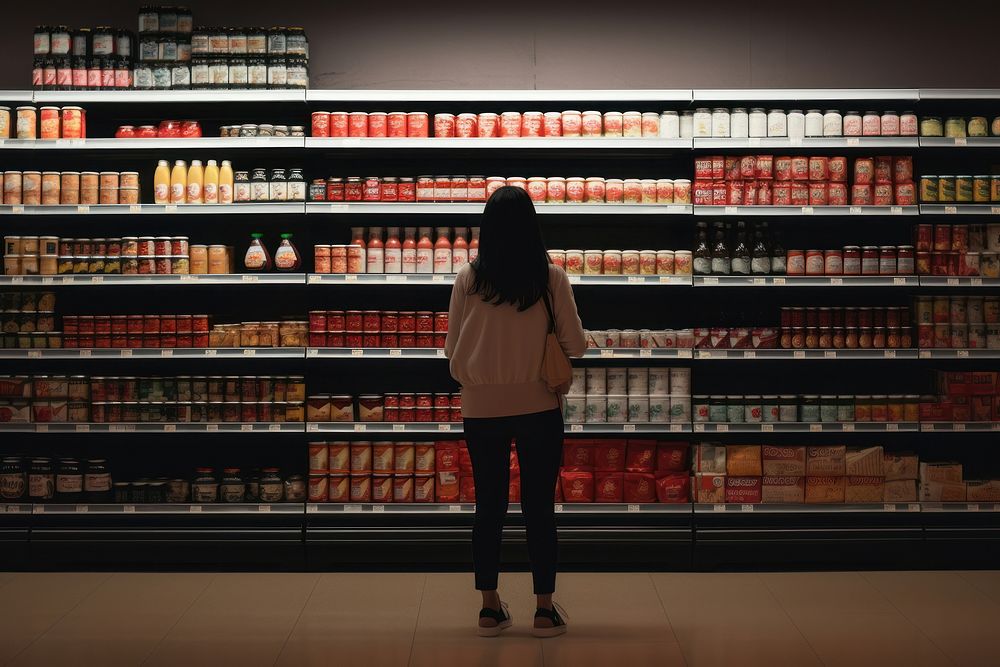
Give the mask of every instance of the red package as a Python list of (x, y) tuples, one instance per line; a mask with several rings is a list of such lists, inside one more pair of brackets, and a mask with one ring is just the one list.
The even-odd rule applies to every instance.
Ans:
[(770, 180), (758, 180), (756, 203), (758, 205), (773, 205), (773, 189)]
[(435, 498), (435, 490), (434, 475), (414, 475), (414, 502), (434, 502)]
[(695, 179), (700, 180), (707, 180), (712, 178), (712, 166), (713, 156), (700, 156), (695, 158)]
[(710, 177), (714, 180), (722, 180), (725, 176), (725, 156), (711, 156), (712, 161), (711, 165), (712, 169)]
[(593, 464), (595, 471), (615, 471), (620, 472), (624, 470), (626, 455), (626, 440), (620, 440), (610, 439), (608, 440), (599, 440), (595, 441)]
[(593, 442), (590, 440), (565, 440), (563, 444), (563, 465), (568, 466), (582, 466), (593, 467)]
[(795, 156), (791, 158), (791, 174), (792, 180), (799, 181), (805, 181), (810, 179), (810, 158), (803, 156)]
[(796, 181), (791, 184), (790, 197), (790, 203), (794, 206), (805, 206), (809, 204), (809, 184), (804, 181)]
[(594, 498), (596, 503), (619, 503), (623, 502), (624, 494), (624, 474), (620, 472), (597, 472), (594, 476)]
[(778, 206), (784, 206), (791, 205), (792, 195), (791, 197), (792, 186), (790, 181), (778, 181), (774, 183), (772, 190), (772, 204)]
[(792, 158), (789, 156), (779, 156), (774, 159), (774, 178), (778, 181), (788, 181), (792, 179)]
[(724, 159), (724, 179), (728, 181), (740, 180), (741, 174), (741, 162), (739, 156), (726, 156)]
[(473, 469), (471, 459), (467, 447), (462, 446), (459, 451), (459, 470), (464, 473), (471, 473)]
[(851, 205), (858, 206), (867, 205), (871, 205), (873, 201), (873, 186), (868, 184), (858, 185), (857, 184), (852, 186), (851, 191)]
[(893, 204), (893, 186), (890, 184), (879, 183), (874, 186), (873, 193), (873, 204), (879, 206), (887, 206)]
[(519, 470), (519, 461), (516, 449), (512, 444), (510, 455), (510, 467), (511, 471)]
[(845, 182), (830, 182), (827, 186), (827, 201), (828, 205), (839, 206), (847, 205), (848, 201), (847, 187)]
[(435, 468), (437, 472), (448, 471), (455, 472), (459, 471), (460, 452), (457, 443), (453, 442), (444, 441), (435, 443)]
[(810, 181), (826, 181), (830, 179), (829, 164), (829, 158), (821, 156), (817, 156), (808, 158), (808, 176)]
[(761, 502), (762, 487), (762, 477), (730, 476), (726, 478), (726, 503), (743, 504), (752, 504)]
[(683, 503), (690, 502), (690, 475), (687, 473), (672, 473), (656, 477), (656, 492), (657, 498), (660, 503)]
[(772, 179), (774, 174), (773, 169), (774, 160), (772, 155), (757, 155), (755, 161), (755, 177), (759, 180), (763, 179), (765, 180)]
[(520, 476), (519, 472), (510, 471), (509, 490), (508, 496), (509, 502), (518, 503), (520, 502)]
[(874, 167), (874, 183), (879, 184), (893, 184), (893, 179), (892, 177), (893, 171), (892, 167), (893, 161), (891, 156), (879, 156), (875, 158)]
[(656, 442), (651, 440), (628, 440), (626, 452), (625, 470), (631, 472), (653, 472), (655, 463), (655, 454)]
[(743, 205), (744, 201), (744, 181), (735, 180), (733, 181), (728, 181), (727, 186), (726, 205)]
[(713, 180), (712, 199), (712, 205), (725, 205), (728, 187), (725, 180)]
[(847, 158), (842, 156), (828, 157), (828, 165), (829, 180), (835, 182), (846, 183), (847, 179)]
[(458, 502), (460, 492), (459, 483), (459, 475), (457, 471), (441, 471), (439, 470), (436, 475), (435, 494), (436, 502), (443, 503), (451, 503)]
[(689, 445), (685, 442), (662, 442), (657, 445), (657, 458), (656, 469), (658, 473), (673, 472), (680, 472), (686, 469), (687, 453)]
[(895, 156), (893, 159), (893, 183), (900, 184), (912, 181), (913, 177), (913, 161), (912, 156)]
[(743, 180), (753, 180), (756, 176), (756, 160), (754, 155), (745, 155), (740, 158), (740, 178)]
[(571, 471), (563, 470), (560, 474), (562, 485), (563, 502), (568, 503), (590, 503), (594, 501), (594, 476), (592, 472), (586, 471)]
[(743, 205), (757, 205), (757, 201), (758, 185), (756, 180), (745, 180), (743, 183), (744, 188), (743, 199)]
[[(853, 181), (855, 185), (869, 185), (875, 182), (875, 177), (874, 173), (875, 169), (873, 158), (856, 158), (854, 165), (854, 177)], [(835, 173), (832, 164), (831, 165), (831, 173)]]
[(711, 180), (703, 179), (699, 179), (694, 182), (692, 189), (692, 203), (696, 205), (711, 205), (712, 201), (712, 194), (713, 188)]
[(459, 482), (459, 501), (462, 503), (475, 503), (475, 488), (474, 479), (471, 474), (461, 474)]
[(894, 187), (894, 197), (896, 205), (912, 205), (916, 204), (916, 196), (914, 183), (910, 181), (908, 182), (896, 183)]
[(656, 498), (655, 479), (653, 473), (642, 473), (628, 472), (624, 474), (624, 501), (627, 503), (654, 503)]
[(828, 201), (828, 186), (826, 182), (809, 182), (809, 206), (816, 206), (827, 205)]

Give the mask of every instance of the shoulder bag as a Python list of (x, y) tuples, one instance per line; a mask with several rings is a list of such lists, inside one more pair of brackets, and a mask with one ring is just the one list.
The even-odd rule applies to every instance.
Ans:
[(563, 350), (555, 332), (555, 322), (554, 313), (550, 301), (547, 286), (543, 293), (542, 297), (548, 316), (548, 326), (540, 376), (552, 393), (563, 394), (567, 392), (572, 378), (572, 366), (567, 356)]

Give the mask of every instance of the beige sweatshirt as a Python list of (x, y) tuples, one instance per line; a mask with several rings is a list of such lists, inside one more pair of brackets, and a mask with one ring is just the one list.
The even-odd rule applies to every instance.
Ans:
[[(541, 379), (541, 368), (548, 325), (548, 317), (544, 302), (540, 300), (523, 312), (518, 312), (517, 306), (508, 304), (494, 305), (483, 301), (480, 296), (467, 294), (474, 277), (472, 266), (466, 265), (459, 271), (451, 296), (445, 354), (450, 360), (450, 373), (462, 386), (462, 411), (464, 416), (475, 418), (510, 416), (534, 413), (561, 407), (559, 397), (550, 391)], [(549, 269), (550, 298), (555, 318), (556, 334), (568, 357), (581, 357), (586, 349), (586, 339), (568, 278), (563, 270), (553, 265)]]

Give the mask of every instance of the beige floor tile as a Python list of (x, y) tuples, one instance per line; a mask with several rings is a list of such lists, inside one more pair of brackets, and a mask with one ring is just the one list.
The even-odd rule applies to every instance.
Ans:
[(153, 650), (145, 665), (219, 665), (219, 656), (225, 656), (226, 664), (253, 665), (273, 665), (320, 576), (310, 573), (248, 573), (230, 574), (218, 574), (206, 590)]
[(802, 611), (823, 610), (830, 613), (851, 613), (855, 612), (876, 613), (893, 613), (897, 611), (881, 592), (858, 572), (795, 572), (791, 573), (762, 573), (757, 575), (779, 603), (794, 619), (797, 612)]
[(1000, 571), (996, 570), (982, 571), (967, 571), (959, 572), (960, 576), (1000, 605)]
[(74, 656), (77, 662), (93, 658), (106, 665), (138, 665), (166, 634), (186, 610), (208, 586), (215, 575), (199, 573), (119, 573), (114, 575), (54, 625), (15, 660), (14, 665), (51, 665), (65, 662), (65, 656)]
[(0, 587), (14, 580), (18, 573), (14, 572), (0, 572)]
[(112, 576), (108, 573), (32, 573), (19, 573), (4, 586), (0, 595), (4, 601), (0, 606), (0, 664), (4, 664), (27, 647), (66, 614)]
[(277, 664), (297, 667), (326, 664), (407, 665), (424, 585), (424, 574), (398, 573), (329, 573), (322, 575), (280, 654)]

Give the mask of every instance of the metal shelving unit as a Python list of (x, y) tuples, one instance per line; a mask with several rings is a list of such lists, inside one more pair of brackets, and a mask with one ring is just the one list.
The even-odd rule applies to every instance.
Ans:
[(308, 89), (305, 99), (309, 102), (533, 102), (588, 101), (592, 102), (613, 101), (676, 102), (691, 102), (693, 92), (688, 89), (650, 89), (594, 90), (566, 89), (532, 90), (516, 89), (468, 90), (438, 89), (416, 90), (410, 89), (358, 90)]
[(660, 151), (669, 149), (688, 150), (692, 149), (692, 139), (686, 139), (583, 137), (499, 138), (450, 138), (438, 137), (416, 138), (330, 138), (308, 137), (305, 141), (305, 149), (379, 149), (404, 150), (460, 150), (464, 149), (513, 150), (529, 149), (540, 150), (562, 150), (571, 149), (594, 150), (623, 150)]
[(918, 359), (918, 349), (808, 349), (804, 350), (782, 349), (715, 349), (711, 350), (695, 349), (692, 357), (697, 360), (818, 360), (822, 359), (833, 360), (839, 359), (843, 360)]
[(990, 149), (1000, 148), (1000, 137), (920, 137), (918, 145), (922, 148), (992, 148)]
[(922, 424), (916, 422), (830, 422), (814, 423), (792, 422), (754, 423), (712, 423), (694, 422), (692, 432), (699, 433), (832, 433), (862, 432), (871, 433), (906, 432), (920, 432)]
[(693, 149), (717, 150), (730, 149), (802, 149), (806, 150), (832, 148), (842, 149), (851, 148), (874, 149), (896, 148), (905, 149), (915, 149), (919, 147), (918, 137), (809, 137), (801, 139), (779, 138), (693, 138)]
[(108, 151), (194, 149), (244, 149), (248, 148), (261, 149), (300, 149), (305, 147), (305, 139), (301, 137), (202, 137), (200, 138), (102, 138), (38, 140), (0, 140), (0, 149), (61, 150), (87, 151), (91, 150)]
[(0, 423), (0, 433), (123, 433), (300, 433), (304, 431), (304, 424), (300, 422), (294, 423), (279, 422), (263, 423), (144, 423), (54, 423)]
[[(311, 202), (306, 204), (306, 213), (310, 215), (318, 214), (399, 215), (419, 214), (444, 215), (478, 215), (482, 213), (485, 203), (453, 203), (431, 202), (399, 203), (359, 202), (345, 203)], [(536, 212), (540, 215), (686, 215), (691, 213), (691, 206), (669, 204), (535, 204)]]
[(694, 514), (707, 514), (730, 513), (745, 514), (754, 513), (758, 514), (817, 513), (835, 513), (839, 514), (848, 513), (916, 513), (921, 511), (921, 503), (908, 503), (839, 504), (769, 504), (765, 503), (747, 504), (717, 504), (693, 503), (693, 510)]
[(914, 287), (919, 285), (921, 281), (917, 276), (694, 276), (692, 284), (696, 287), (873, 287)]
[(920, 215), (919, 206), (837, 206), (828, 205), (820, 206), (748, 206), (694, 205), (693, 210), (695, 216), (768, 216), (772, 217), (801, 216), (910, 216)]
[(919, 208), (921, 215), (959, 215), (963, 216), (982, 215), (1000, 215), (1000, 205), (980, 204), (959, 204), (921, 204)]
[(69, 285), (76, 286), (125, 286), (148, 285), (172, 286), (187, 285), (216, 285), (305, 284), (306, 274), (287, 273), (261, 274), (209, 274), (195, 275), (180, 274), (160, 275), (120, 275), (116, 274), (98, 275), (81, 274), (77, 275), (45, 276), (0, 276), (0, 286), (12, 285), (39, 286)]
[(93, 205), (0, 205), (0, 215), (62, 216), (97, 215), (250, 215), (303, 214), (305, 207), (304, 203), (288, 202), (274, 203), (245, 203), (226, 205), (184, 204), (115, 204)]
[(894, 100), (916, 101), (923, 96), (923, 92), (916, 89), (831, 89), (694, 89), (693, 94), (693, 102), (785, 101)]
[(34, 91), (29, 99), (36, 103), (97, 103), (120, 104), (200, 103), (280, 103), (297, 102), (304, 103), (306, 99), (306, 91), (302, 89), (271, 90), (260, 89), (246, 90), (148, 90), (96, 91)]
[(209, 359), (213, 358), (228, 359), (284, 359), (303, 358), (305, 354), (305, 347), (288, 347), (286, 348), (162, 348), (158, 349), (144, 348), (92, 348), (14, 349), (0, 349), (0, 359), (98, 359), (102, 360), (123, 359)]
[(35, 504), (31, 507), (31, 514), (63, 515), (86, 514), (109, 514), (114, 515), (127, 514), (154, 515), (177, 514), (199, 514), (234, 515), (271, 513), (278, 514), (301, 514), (304, 510), (304, 503), (207, 503), (203, 504), (181, 503), (147, 504), (62, 504), (55, 503)]
[[(306, 432), (333, 433), (408, 433), (428, 435), (446, 433), (460, 434), (464, 430), (461, 422), (331, 422), (307, 422)], [(652, 435), (654, 434), (691, 433), (691, 423), (589, 423), (587, 424), (566, 424), (565, 433), (575, 433), (617, 435), (636, 433)]]

